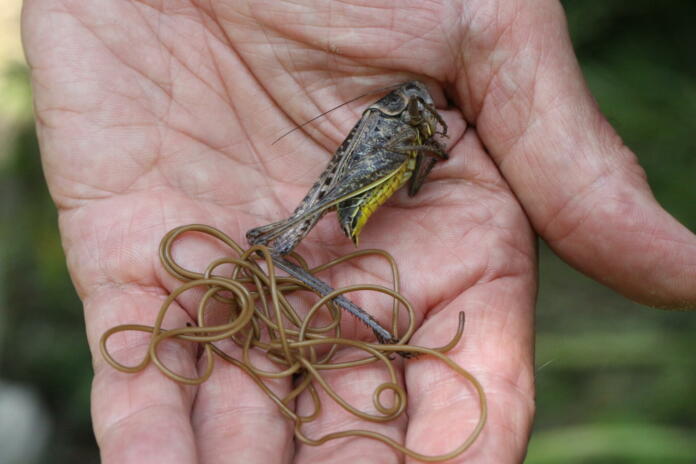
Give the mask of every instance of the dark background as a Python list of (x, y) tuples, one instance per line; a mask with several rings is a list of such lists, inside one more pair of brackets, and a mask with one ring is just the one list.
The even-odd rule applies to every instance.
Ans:
[[(541, 243), (540, 288), (537, 321), (537, 420), (526, 463), (696, 463), (696, 313), (659, 311), (629, 301), (569, 268)], [(20, 399), (12, 402), (32, 420), (27, 427), (34, 435), (32, 449), (20, 462), (98, 462), (98, 456), (89, 419), (91, 364), (85, 340), (81, 307), (66, 271), (56, 224), (56, 214), (43, 180), (32, 118), (26, 67), (21, 62), (0, 56), (0, 321), (0, 397), (10, 389)], [(636, 0), (610, 1), (564, 0), (575, 48), (590, 86), (607, 117), (640, 159), (660, 203), (691, 230), (696, 231), (696, 135), (696, 2)]]

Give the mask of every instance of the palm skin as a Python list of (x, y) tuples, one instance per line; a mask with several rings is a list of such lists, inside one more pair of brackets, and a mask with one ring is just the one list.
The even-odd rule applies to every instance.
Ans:
[[(311, 137), (294, 134), (271, 146), (280, 132), (364, 91), (416, 77), (444, 89), (460, 110), (443, 112), (451, 130), (449, 162), (439, 163), (416, 198), (400, 192), (375, 214), (361, 236), (361, 246), (387, 249), (401, 263), (403, 292), (413, 301), (421, 325), (412, 342), (437, 347), (452, 335), (459, 310), (467, 314), (465, 337), (450, 356), (479, 377), (490, 398), (489, 423), (480, 440), (457, 462), (518, 463), (524, 456), (533, 416), (533, 308), (536, 289), (534, 229), (569, 263), (634, 299), (663, 307), (695, 305), (696, 239), (656, 204), (634, 159), (601, 116), (584, 85), (568, 39), (561, 8), (556, 1), (383, 2), (293, 2), (267, 1), (163, 2), (27, 0), (24, 13), (24, 38), (34, 86), (37, 123), (46, 177), (60, 213), (60, 226), (70, 271), (84, 304), (88, 338), (94, 355), (93, 420), (104, 462), (361, 462), (358, 456), (369, 456), (369, 462), (401, 462), (398, 456), (381, 444), (366, 439), (332, 442), (316, 449), (292, 442), (292, 428), (271, 403), (238, 369), (220, 364), (209, 381), (197, 388), (177, 386), (153, 368), (132, 376), (113, 371), (98, 355), (98, 339), (105, 330), (120, 323), (151, 323), (158, 306), (177, 283), (158, 266), (157, 245), (163, 234), (174, 226), (196, 222), (212, 224), (241, 242), (247, 229), (286, 217), (312, 183), (359, 115), (360, 104), (337, 110), (307, 129)], [(471, 389), (433, 361), (425, 358), (406, 362), (403, 372), (409, 395), (408, 419), (378, 429), (426, 453), (446, 452), (468, 433), (478, 415)], [(325, 218), (298, 249), (314, 264), (354, 249), (330, 217)], [(306, 431), (311, 436), (358, 426), (331, 408)], [(139, 361), (146, 341), (140, 336), (121, 336), (111, 346), (121, 360)], [(334, 285), (383, 279), (357, 264), (325, 276)], [(198, 361), (193, 352), (173, 346), (163, 355), (175, 369), (193, 375)], [(362, 384), (337, 371), (331, 379), (344, 396), (358, 398)], [(182, 300), (170, 323), (181, 325), (191, 319), (192, 309)], [(345, 317), (348, 335), (369, 338), (370, 331)], [(355, 295), (354, 300), (383, 320), (366, 295)], [(359, 375), (368, 381), (381, 375), (370, 367)], [(286, 392), (291, 386), (278, 381), (273, 388)], [(477, 126), (463, 135), (467, 120)], [(296, 408), (305, 408), (306, 398), (299, 398)]]

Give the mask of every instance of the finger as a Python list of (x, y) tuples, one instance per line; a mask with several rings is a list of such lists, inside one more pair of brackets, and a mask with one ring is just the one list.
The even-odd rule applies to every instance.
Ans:
[[(105, 362), (98, 349), (99, 339), (105, 331), (119, 324), (133, 323), (152, 324), (152, 308), (158, 308), (164, 297), (145, 293), (125, 293), (111, 289), (107, 289), (88, 296), (85, 300), (85, 311), (88, 336), (94, 360), (95, 375), (92, 390), (92, 413), (95, 436), (100, 447), (102, 463), (131, 463), (154, 462), (189, 463), (197, 462), (193, 430), (190, 423), (190, 412), (195, 392), (195, 388), (180, 385), (165, 376), (151, 364), (142, 371), (135, 374), (119, 372)], [(114, 335), (107, 344), (109, 351), (116, 360), (126, 365), (137, 365), (147, 353), (150, 334), (129, 332)], [(158, 350), (159, 358), (174, 371), (190, 377), (196, 377), (195, 355), (191, 350), (177, 343), (163, 343)], [(172, 325), (182, 326), (188, 318), (183, 310), (173, 307), (170, 311)]]
[[(435, 347), (444, 344), (455, 331), (458, 312), (465, 311), (466, 323), (463, 339), (456, 348), (446, 354), (455, 362), (475, 377), (480, 382), (485, 393), (488, 411), (486, 424), (481, 434), (471, 447), (452, 462), (483, 463), (515, 463), (522, 462), (530, 435), (534, 411), (532, 314), (533, 310), (533, 293), (528, 284), (521, 279), (506, 277), (477, 286), (451, 303), (447, 308), (428, 319), (412, 342), (417, 345)], [(426, 355), (406, 362), (406, 380), (409, 396), (407, 446), (420, 453), (431, 456), (449, 453), (463, 444), (473, 432), (482, 414), (478, 393), (467, 380), (437, 359)]]
[[(244, 371), (226, 361), (216, 359), (212, 375), (199, 389), (192, 418), (198, 445), (200, 462), (205, 464), (226, 463), (289, 463), (294, 453), (292, 422), (283, 415), (278, 407)], [(290, 389), (289, 380), (285, 378), (265, 381), (266, 385), (280, 398), (286, 396)], [(253, 352), (249, 354), (253, 365), (258, 368), (275, 372), (280, 370), (259, 352)], [(217, 345), (230, 356), (241, 359), (241, 350), (229, 340)]]
[(477, 17), (471, 17), (466, 41), (467, 73), (456, 85), (461, 101), (471, 101), (468, 114), (475, 119), (480, 136), (524, 207), (535, 228), (558, 254), (584, 272), (632, 298), (647, 304), (676, 307), (695, 306), (696, 300), (696, 237), (661, 208), (654, 198), (633, 153), (626, 147), (601, 114), (584, 82), (570, 43), (560, 2), (547, 0), (534, 2), (511, 2), (499, 11), (493, 27), (481, 30), (484, 11), (477, 11)]
[[(449, 168), (460, 173), (468, 182), (460, 187), (461, 193), (472, 199), (461, 218), (451, 217), (452, 223), (459, 224), (458, 244), (450, 247), (451, 256), (464, 256), (466, 265), (457, 270), (458, 282), (465, 282), (459, 294), (453, 295), (447, 287), (440, 290), (442, 300), (429, 302), (434, 306), (411, 341), (415, 345), (430, 347), (444, 346), (454, 335), (460, 311), (465, 312), (466, 322), (462, 340), (448, 355), (459, 365), (475, 376), (482, 385), (488, 401), (488, 421), (481, 435), (471, 448), (452, 462), (497, 463), (517, 463), (523, 460), (532, 424), (534, 408), (533, 355), (533, 312), (536, 288), (536, 271), (533, 233), (515, 199), (496, 173), (491, 161), (483, 151), (472, 130), (453, 152), (452, 160), (466, 159), (466, 163), (454, 163)], [(405, 376), (409, 397), (407, 446), (427, 456), (449, 453), (463, 443), (474, 429), (481, 413), (476, 389), (457, 373), (431, 356), (422, 356), (406, 362)], [(482, 209), (489, 214), (476, 213), (476, 209)]]
[[(320, 414), (316, 419), (302, 426), (301, 432), (310, 439), (317, 440), (329, 434), (357, 429), (373, 431), (385, 435), (398, 442), (402, 443), (405, 426), (405, 419), (403, 415), (394, 420), (386, 422), (371, 422), (351, 414), (344, 409), (325, 392), (316, 382), (321, 408)], [(369, 462), (390, 463), (400, 463), (399, 454), (383, 443), (364, 437), (347, 437), (328, 441), (317, 447), (298, 442), (298, 450), (295, 462), (299, 464), (307, 463), (328, 462), (340, 464), (346, 463), (365, 462), (365, 456), (369, 456)], [(383, 363), (376, 362), (368, 365), (339, 370), (325, 370), (320, 372), (322, 376), (338, 395), (357, 410), (380, 416), (373, 403), (373, 394), (379, 385), (391, 380)], [(305, 392), (298, 400), (298, 414), (308, 415), (315, 411), (315, 406), (309, 393)], [(345, 349), (337, 354), (332, 362), (342, 362), (365, 357), (365, 353), (349, 349)], [(391, 393), (385, 390), (380, 396), (385, 406), (393, 405)], [(402, 382), (397, 376), (397, 382)]]

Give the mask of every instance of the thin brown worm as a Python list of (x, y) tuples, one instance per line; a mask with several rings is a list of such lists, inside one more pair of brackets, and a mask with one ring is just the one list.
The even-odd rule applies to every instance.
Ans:
[[(380, 256), (390, 267), (393, 288), (376, 285), (362, 284), (337, 289), (318, 299), (304, 315), (299, 314), (287, 299), (294, 292), (313, 292), (304, 284), (294, 279), (275, 275), (275, 266), (270, 251), (264, 246), (253, 246), (245, 250), (223, 232), (207, 225), (189, 225), (173, 229), (163, 237), (160, 248), (160, 257), (163, 267), (173, 276), (183, 283), (164, 300), (151, 326), (136, 324), (124, 324), (107, 330), (100, 339), (100, 351), (105, 360), (114, 368), (125, 373), (136, 373), (146, 368), (151, 362), (165, 375), (182, 384), (197, 385), (207, 380), (213, 372), (216, 357), (242, 369), (294, 425), (296, 439), (306, 444), (317, 446), (331, 440), (346, 437), (363, 437), (379, 441), (414, 459), (429, 462), (449, 460), (465, 452), (481, 434), (487, 418), (487, 401), (483, 388), (475, 377), (444, 354), (456, 346), (464, 332), (464, 313), (460, 313), (456, 332), (451, 340), (441, 347), (429, 348), (410, 345), (408, 341), (415, 330), (415, 313), (411, 304), (399, 291), (399, 273), (394, 259), (384, 250), (360, 250), (311, 269), (297, 253), (290, 255), (294, 262), (313, 275), (348, 261), (365, 256)], [(319, 417), (323, 408), (318, 389), (349, 413), (369, 422), (388, 422), (400, 416), (407, 407), (407, 394), (400, 382), (391, 358), (394, 353), (432, 357), (442, 362), (471, 384), (478, 398), (479, 419), (473, 429), (460, 445), (446, 454), (428, 456), (411, 449), (380, 433), (364, 429), (356, 429), (330, 433), (318, 438), (310, 438), (303, 433), (303, 426)], [(380, 344), (341, 337), (340, 312), (332, 303), (334, 297), (355, 291), (370, 291), (389, 295), (393, 300), (391, 327), (396, 344)], [(322, 375), (322, 371), (354, 368), (371, 363), (382, 363), (390, 379), (375, 388), (372, 402), (377, 414), (359, 410), (339, 395)], [(190, 232), (202, 233), (219, 240), (230, 248), (230, 253), (211, 262), (202, 273), (183, 268), (172, 257), (172, 246), (181, 235)], [(179, 340), (199, 344), (206, 362), (198, 377), (183, 376), (169, 369), (157, 354), (159, 345), (168, 340)], [(108, 338), (123, 331), (138, 331), (151, 333), (148, 349), (140, 363), (129, 367), (112, 358), (107, 346)], [(162, 325), (169, 307), (184, 293), (195, 289), (204, 289), (203, 295), (196, 304), (194, 325), (169, 330), (162, 329)], [(265, 380), (290, 377), (294, 388), (282, 399), (266, 385)], [(292, 403), (301, 394), (309, 394), (313, 407), (310, 413), (301, 416), (293, 410)], [(251, 352), (264, 353), (278, 368), (273, 371), (256, 367), (252, 361)], [(334, 357), (343, 347), (363, 352), (362, 358), (347, 361), (335, 361)], [(206, 317), (212, 309), (219, 310), (227, 311), (227, 323), (206, 325)], [(231, 339), (241, 350), (241, 356), (234, 357), (222, 350), (215, 342)], [(399, 335), (400, 313), (406, 314), (406, 329)], [(384, 391), (392, 391), (390, 404), (384, 404), (381, 398)], [(327, 321), (320, 325), (317, 321), (320, 317)], [(224, 274), (222, 268), (233, 270)]]

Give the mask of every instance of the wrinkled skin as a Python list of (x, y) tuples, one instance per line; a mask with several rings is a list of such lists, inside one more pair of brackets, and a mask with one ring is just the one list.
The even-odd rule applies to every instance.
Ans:
[[(46, 177), (60, 214), (60, 227), (71, 274), (84, 304), (87, 333), (94, 357), (93, 423), (104, 463), (329, 462), (401, 462), (401, 458), (382, 444), (359, 438), (314, 448), (294, 443), (290, 425), (241, 372), (221, 363), (209, 381), (197, 388), (176, 385), (153, 368), (137, 375), (122, 374), (107, 366), (98, 353), (97, 340), (106, 329), (121, 322), (150, 324), (161, 301), (176, 284), (159, 266), (156, 250), (161, 236), (173, 226), (197, 222), (213, 224), (241, 241), (247, 229), (286, 217), (321, 171), (332, 152), (373, 96), (338, 111), (271, 146), (272, 140), (288, 128), (366, 90), (415, 78), (427, 81), (440, 107), (445, 105), (442, 88), (459, 109), (442, 112), (450, 128), (450, 160), (439, 164), (416, 198), (400, 192), (375, 214), (361, 236), (362, 246), (385, 248), (400, 260), (404, 292), (413, 301), (422, 324), (412, 341), (427, 346), (439, 345), (452, 335), (458, 311), (467, 311), (465, 338), (451, 355), (482, 380), (490, 401), (489, 423), (479, 441), (458, 463), (514, 463), (523, 460), (534, 412), (533, 320), (536, 286), (535, 232), (570, 264), (634, 300), (658, 306), (687, 307), (696, 303), (696, 239), (656, 204), (639, 165), (598, 110), (583, 81), (570, 44), (561, 7), (556, 0), (382, 1), (142, 1), (26, 0), (22, 31), (34, 86), (37, 122)], [(377, 428), (425, 452), (445, 452), (467, 433), (478, 413), (469, 387), (433, 361), (425, 358), (407, 361), (403, 373), (409, 394), (408, 418)], [(298, 248), (313, 264), (354, 249), (330, 216)], [(328, 376), (342, 394), (356, 400), (361, 386), (380, 375), (375, 368), (364, 368), (359, 375), (335, 372)], [(323, 276), (333, 284), (383, 280), (387, 273), (357, 265)], [(120, 360), (136, 363), (144, 353), (145, 336), (116, 336), (111, 347)], [(174, 369), (193, 375), (198, 361), (194, 351), (173, 343), (161, 353)], [(328, 406), (321, 420), (306, 428), (310, 436), (358, 425)], [(184, 298), (172, 313), (171, 324), (181, 325), (192, 318), (193, 306)], [(347, 335), (369, 339), (370, 331), (345, 317)], [(370, 308), (370, 295), (354, 295), (354, 300), (383, 319), (388, 305)], [(202, 264), (212, 253), (195, 247), (181, 260)], [(285, 393), (291, 385), (278, 381), (272, 388)], [(307, 408), (307, 398), (299, 398), (297, 409)]]

